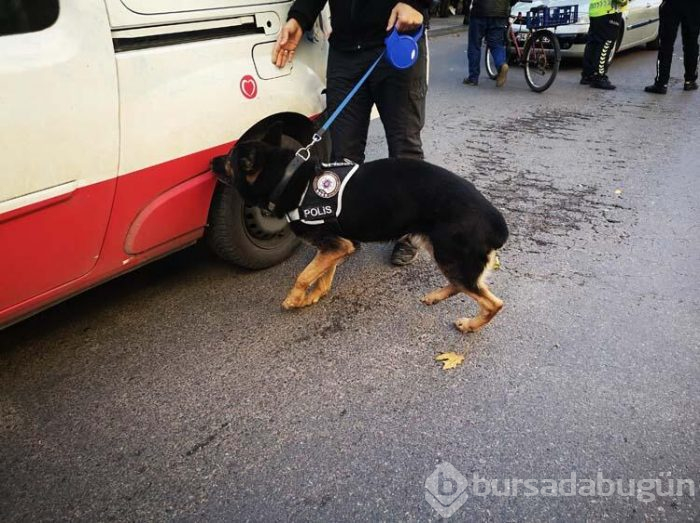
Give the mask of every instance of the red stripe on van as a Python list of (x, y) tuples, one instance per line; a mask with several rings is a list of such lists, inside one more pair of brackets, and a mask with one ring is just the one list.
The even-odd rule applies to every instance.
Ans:
[[(0, 214), (0, 233), (3, 255), (0, 259), (0, 327), (154, 259), (193, 243), (203, 235), (210, 201), (216, 182), (210, 171), (210, 161), (215, 156), (226, 154), (235, 142), (231, 142), (117, 177), (113, 202), (104, 198), (104, 192), (116, 183), (114, 178), (79, 188), (67, 198), (61, 196)], [(71, 246), (87, 240), (83, 235), (89, 233), (91, 216), (102, 215), (109, 213), (109, 220), (101, 247), (90, 259), (76, 260), (71, 258)], [(148, 230), (142, 230), (139, 246), (144, 251), (128, 255), (125, 246), (126, 238), (137, 218), (145, 209), (149, 213)], [(66, 227), (69, 231), (70, 245), (52, 245), (47, 241), (37, 241), (37, 238), (66, 237)], [(72, 280), (65, 278), (78, 262), (83, 263), (86, 273)], [(94, 208), (95, 202), (112, 202), (111, 210)], [(50, 263), (38, 263), (49, 257)], [(172, 192), (176, 197), (174, 201), (168, 194)], [(158, 206), (158, 201), (170, 204)]]

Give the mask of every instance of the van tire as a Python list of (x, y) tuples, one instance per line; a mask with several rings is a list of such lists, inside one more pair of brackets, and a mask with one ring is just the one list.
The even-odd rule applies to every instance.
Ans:
[[(289, 257), (301, 243), (284, 220), (272, 218), (259, 209), (246, 205), (235, 187), (218, 182), (210, 206), (206, 241), (215, 254), (224, 260), (240, 267), (257, 270), (267, 268), (280, 263)], [(284, 148), (295, 150), (302, 146), (301, 141), (308, 143), (314, 131), (291, 126), (282, 135), (281, 144)], [(329, 161), (331, 147), (329, 134), (311, 148), (313, 157), (325, 162)], [(254, 129), (245, 135), (245, 139), (260, 138), (267, 125)]]
[(209, 226), (205, 237), (210, 247), (221, 259), (247, 269), (264, 269), (280, 263), (291, 255), (300, 244), (300, 240), (293, 234), (288, 225), (282, 226), (278, 232), (271, 228), (260, 227), (260, 223), (271, 219), (262, 215), (261, 211), (245, 204), (235, 187), (218, 183), (212, 200), (209, 217)]

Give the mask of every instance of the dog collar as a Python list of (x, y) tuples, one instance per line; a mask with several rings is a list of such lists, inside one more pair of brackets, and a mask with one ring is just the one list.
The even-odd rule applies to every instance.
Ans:
[(271, 212), (274, 212), (279, 199), (295, 172), (305, 163), (306, 159), (296, 154), (287, 166), (281, 179), (273, 190), (267, 205), (267, 209)]

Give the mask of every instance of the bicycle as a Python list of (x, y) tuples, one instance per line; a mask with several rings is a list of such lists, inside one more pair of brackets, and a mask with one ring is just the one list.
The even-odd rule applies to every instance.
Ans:
[[(510, 17), (507, 31), (506, 46), (506, 63), (523, 67), (526, 82), (532, 91), (543, 92), (552, 85), (557, 75), (561, 59), (561, 51), (559, 41), (553, 30), (558, 26), (576, 23), (578, 19), (578, 5), (551, 8), (544, 6), (533, 8), (523, 17), (520, 12), (516, 18)], [(484, 45), (484, 60), (487, 73), (491, 79), (496, 79), (498, 74), (492, 54), (487, 45)], [(513, 28), (514, 23), (525, 24), (528, 29), (527, 33), (520, 32), (516, 34)]]

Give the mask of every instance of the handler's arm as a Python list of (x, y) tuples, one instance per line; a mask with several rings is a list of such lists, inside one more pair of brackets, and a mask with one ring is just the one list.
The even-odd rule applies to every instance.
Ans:
[(310, 29), (326, 2), (326, 0), (297, 0), (292, 6), (289, 12), (287, 22), (282, 26), (272, 53), (272, 62), (276, 64), (280, 68), (285, 66), (287, 62), (292, 60), (296, 49), (303, 35), (304, 31)]
[(395, 26), (399, 32), (411, 31), (419, 27), (423, 22), (424, 17), (421, 11), (429, 6), (430, 1), (416, 0), (408, 0), (405, 2), (398, 2), (391, 12), (387, 25), (386, 30), (389, 31)]
[(288, 20), (293, 18), (297, 20), (304, 31), (310, 30), (327, 1), (325, 0), (296, 0), (292, 6), (288, 14)]

